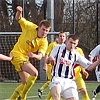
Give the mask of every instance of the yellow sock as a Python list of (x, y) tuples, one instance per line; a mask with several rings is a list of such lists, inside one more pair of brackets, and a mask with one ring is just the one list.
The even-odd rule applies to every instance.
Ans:
[(22, 100), (26, 100), (27, 95), (29, 91), (32, 87), (35, 82), (35, 81), (37, 77), (35, 76), (29, 76), (26, 83), (22, 92), (22, 97), (21, 95)]
[(90, 100), (88, 93), (87, 93), (83, 95), (82, 96), (82, 100)]
[(23, 83), (22, 85), (21, 83), (15, 90), (12, 95), (11, 94), (10, 100), (17, 100), (21, 93), (24, 87)]
[(52, 100), (51, 92), (49, 90), (49, 93), (47, 95), (46, 100)]
[(48, 87), (49, 87), (51, 81), (47, 81), (40, 89), (43, 93), (43, 90), (47, 88)]

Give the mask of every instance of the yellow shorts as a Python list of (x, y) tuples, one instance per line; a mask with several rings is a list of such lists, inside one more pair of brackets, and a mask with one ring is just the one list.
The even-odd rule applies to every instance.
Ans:
[(85, 82), (81, 76), (80, 76), (78, 77), (77, 77), (75, 81), (76, 81), (77, 86), (78, 90), (84, 88), (86, 88), (86, 86)]
[(13, 58), (11, 62), (15, 67), (15, 70), (19, 72), (22, 71), (22, 66), (27, 63), (29, 63), (29, 57), (22, 54), (18, 52), (13, 52), (9, 53), (13, 56)]

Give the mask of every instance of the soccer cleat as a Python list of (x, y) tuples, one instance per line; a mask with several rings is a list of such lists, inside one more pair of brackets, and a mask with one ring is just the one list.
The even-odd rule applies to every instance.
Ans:
[(42, 98), (42, 92), (39, 88), (38, 90), (38, 94), (39, 98)]
[(97, 93), (96, 92), (94, 89), (92, 92), (92, 98), (96, 98)]
[(21, 96), (20, 97), (19, 95), (18, 100), (21, 100)]

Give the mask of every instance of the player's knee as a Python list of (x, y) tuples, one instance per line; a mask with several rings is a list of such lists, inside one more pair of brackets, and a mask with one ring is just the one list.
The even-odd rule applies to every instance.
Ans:
[(87, 90), (83, 88), (84, 89), (80, 89), (81, 94), (83, 95), (87, 94)]
[(26, 80), (23, 80), (21, 81), (24, 86), (26, 84)]
[(34, 74), (32, 75), (37, 77), (38, 75), (38, 71), (37, 70), (33, 73)]
[(53, 93), (52, 96), (53, 99), (57, 99), (60, 98), (60, 94), (58, 93)]
[(37, 77), (38, 75), (38, 70), (37, 69), (33, 69), (30, 71), (30, 75), (35, 76)]

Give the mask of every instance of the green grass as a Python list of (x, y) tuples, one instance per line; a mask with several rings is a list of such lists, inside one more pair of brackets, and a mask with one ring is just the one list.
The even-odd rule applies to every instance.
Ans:
[[(14, 90), (19, 84), (20, 83), (0, 83), (0, 100), (4, 100), (8, 99)], [(44, 89), (46, 90), (43, 92), (43, 98), (41, 99), (39, 99), (37, 95), (38, 93), (37, 94), (37, 89), (41, 87), (43, 84), (44, 83), (37, 82), (30, 91), (28, 95), (28, 99), (26, 100), (34, 100), (32, 99), (37, 100), (45, 100), (46, 94), (48, 93), (48, 89)], [(92, 89), (93, 91), (96, 87), (96, 86), (100, 84), (100, 83), (94, 82), (86, 82), (87, 89), (90, 97), (91, 99), (92, 93)], [(97, 96), (96, 100), (100, 100), (100, 95), (97, 95)]]

